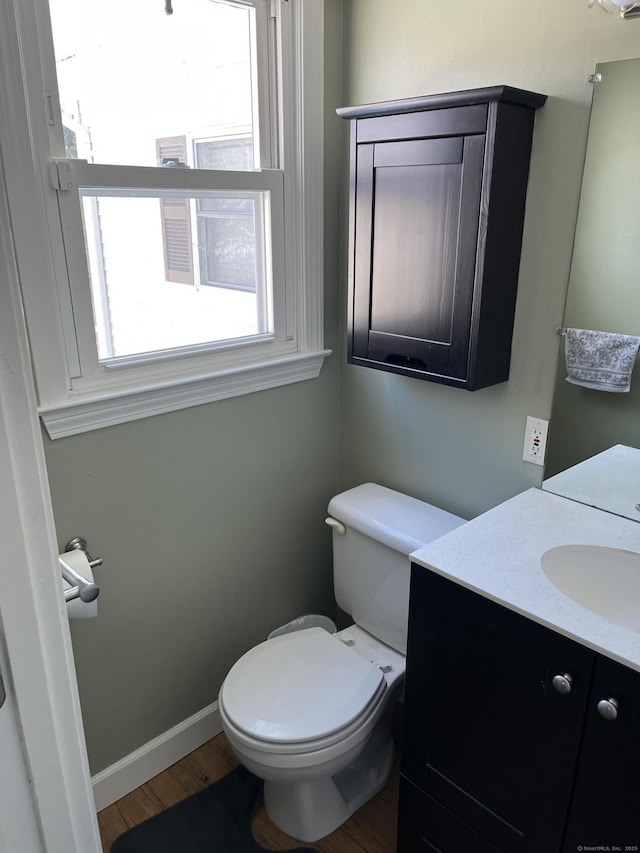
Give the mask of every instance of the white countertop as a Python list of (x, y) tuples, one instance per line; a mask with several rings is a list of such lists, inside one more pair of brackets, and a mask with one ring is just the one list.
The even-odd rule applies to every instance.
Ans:
[(640, 633), (624, 628), (585, 609), (558, 590), (542, 571), (540, 559), (545, 550), (558, 545), (590, 544), (640, 552), (640, 524), (535, 488), (531, 488), (467, 523), (413, 553), (410, 558), (417, 563), (621, 663), (640, 672)]
[(640, 522), (640, 512), (636, 507), (640, 502), (640, 449), (621, 445), (616, 445), (558, 474), (543, 481), (543, 489), (570, 499)]

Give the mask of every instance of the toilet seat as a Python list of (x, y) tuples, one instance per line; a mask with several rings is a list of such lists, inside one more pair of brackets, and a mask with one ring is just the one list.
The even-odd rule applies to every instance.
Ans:
[(263, 749), (290, 752), (324, 748), (347, 736), (356, 729), (374, 712), (386, 693), (386, 684), (383, 674), (377, 665), (355, 653), (339, 639), (320, 628), (310, 628), (276, 637), (253, 648), (240, 658), (227, 675), (220, 692), (220, 709), (243, 739), (260, 742)]

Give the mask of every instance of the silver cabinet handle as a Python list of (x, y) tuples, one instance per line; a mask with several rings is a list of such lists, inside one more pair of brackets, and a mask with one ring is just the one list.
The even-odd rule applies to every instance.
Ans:
[(613, 698), (607, 699), (602, 699), (597, 704), (597, 711), (605, 720), (615, 720), (618, 715), (619, 703)]
[(555, 675), (552, 680), (552, 684), (556, 691), (562, 694), (567, 694), (571, 692), (573, 680), (570, 674), (565, 673)]

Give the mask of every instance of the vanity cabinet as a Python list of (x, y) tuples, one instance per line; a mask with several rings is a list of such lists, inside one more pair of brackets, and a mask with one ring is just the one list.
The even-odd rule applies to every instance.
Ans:
[(508, 376), (530, 154), (535, 110), (543, 104), (546, 96), (502, 86), (337, 110), (339, 115), (351, 122), (348, 360), (352, 363), (473, 390), (507, 380)]
[[(414, 565), (412, 574), (403, 749), (401, 769), (398, 852), (476, 853), (566, 853), (603, 844), (633, 851), (640, 842), (640, 675), (597, 654), (587, 648), (430, 571)], [(613, 700), (618, 704), (616, 719), (605, 719), (598, 711), (598, 702)], [(612, 717), (616, 712), (613, 703), (608, 707)]]
[[(605, 848), (617, 845), (621, 850), (634, 851), (640, 850), (640, 675), (626, 667), (599, 655), (595, 655), (595, 666), (591, 694), (587, 708), (582, 749), (577, 769), (576, 782), (569, 818), (563, 853), (576, 851), (579, 845)], [(612, 699), (619, 705), (615, 719), (605, 719), (598, 710), (598, 703)]]

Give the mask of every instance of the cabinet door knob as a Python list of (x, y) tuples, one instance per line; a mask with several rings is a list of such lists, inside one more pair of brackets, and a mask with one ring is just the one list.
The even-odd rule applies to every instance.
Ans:
[(567, 694), (571, 692), (573, 679), (570, 674), (565, 673), (555, 675), (552, 680), (552, 684), (556, 691), (562, 694)]
[(600, 700), (597, 704), (598, 713), (606, 720), (614, 720), (617, 718), (619, 705), (615, 699), (611, 698), (607, 700), (605, 699)]

